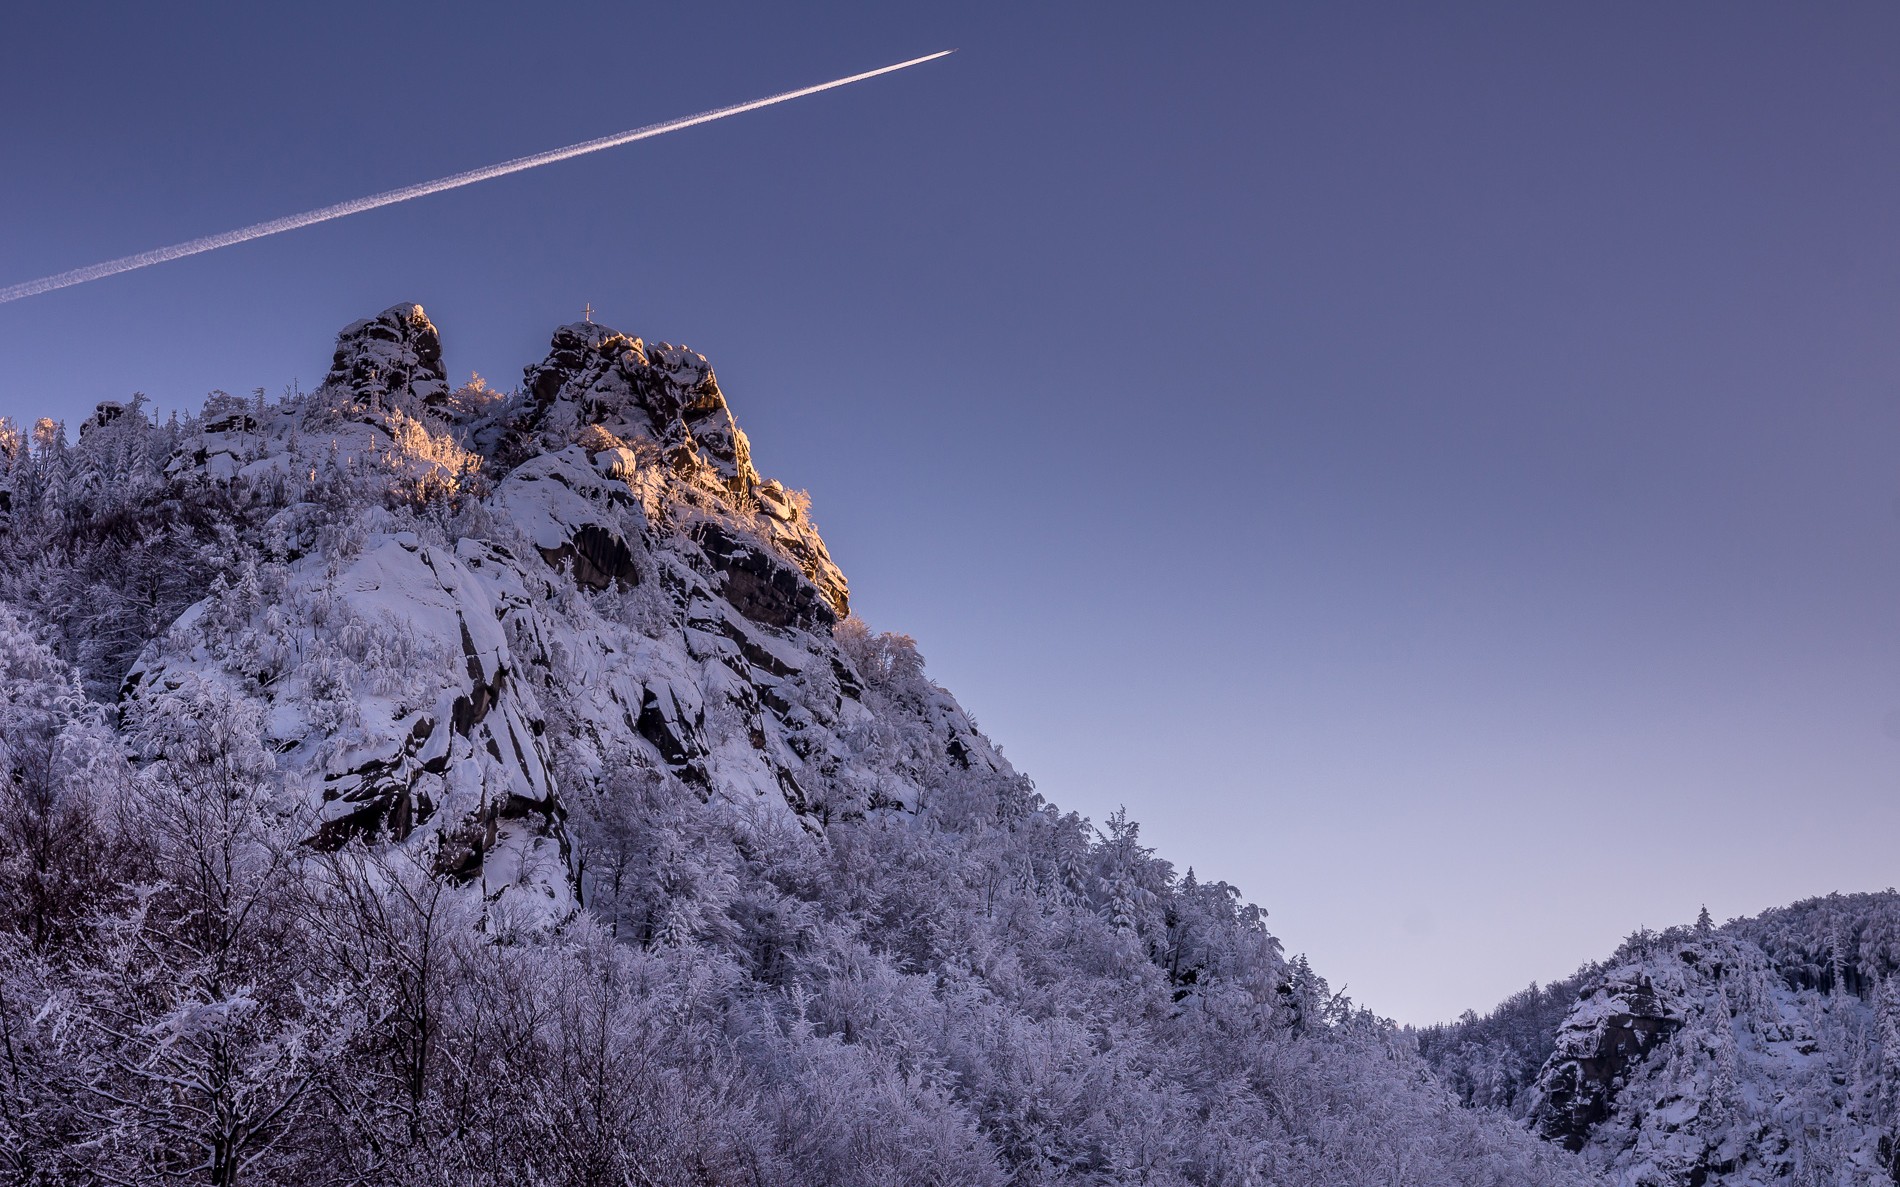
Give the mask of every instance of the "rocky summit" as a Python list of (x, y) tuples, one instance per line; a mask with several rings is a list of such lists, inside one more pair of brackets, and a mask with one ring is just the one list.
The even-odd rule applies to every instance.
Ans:
[[(343, 329), (326, 383), (311, 396), (270, 407), (218, 410), (184, 438), (178, 457), (207, 480), (236, 475), (350, 483), (370, 474), (417, 501), (478, 497), (486, 532), (457, 538), (396, 524), (330, 542), (323, 505), (297, 498), (262, 523), (274, 554), (177, 620), (139, 656), (124, 680), (122, 716), (134, 725), (180, 694), (224, 696), (258, 717), (280, 772), (314, 799), (309, 842), (331, 848), (357, 838), (386, 839), (419, 849), (440, 876), (491, 886), (491, 898), (548, 923), (576, 910), (577, 874), (557, 767), (595, 783), (609, 770), (648, 766), (696, 788), (813, 826), (862, 802), (840, 788), (875, 787), (882, 802), (913, 805), (921, 792), (901, 769), (878, 769), (841, 739), (866, 724), (862, 678), (831, 632), (848, 615), (848, 586), (796, 495), (759, 476), (707, 359), (681, 346), (653, 346), (592, 322), (560, 327), (544, 360), (527, 367), (519, 400), (447, 387), (438, 332), (418, 305), (400, 305)], [(1000, 771), (1007, 767), (947, 694), (923, 706), (934, 742), (958, 764)]]

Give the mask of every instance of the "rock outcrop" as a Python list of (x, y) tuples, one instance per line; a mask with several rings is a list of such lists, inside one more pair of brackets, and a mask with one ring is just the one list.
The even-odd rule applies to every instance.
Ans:
[[(261, 711), (279, 762), (311, 796), (308, 843), (329, 848), (363, 837), (417, 848), (438, 873), (481, 888), (525, 918), (558, 919), (577, 904), (565, 804), (640, 768), (754, 812), (768, 808), (813, 831), (831, 817), (915, 803), (918, 746), (967, 771), (1007, 772), (1008, 767), (946, 692), (928, 685), (906, 695), (928, 736), (865, 746), (885, 733), (865, 704), (867, 681), (831, 634), (848, 612), (848, 586), (811, 523), (803, 497), (763, 478), (704, 357), (588, 323), (562, 326), (516, 396), (473, 408), (449, 400), (439, 334), (417, 305), (400, 305), (342, 331), (330, 376), (319, 392), (269, 405), (236, 401), (215, 408), (173, 467), (208, 482), (267, 477), (332, 501), (356, 496), (366, 504), (354, 529), (339, 534), (331, 513), (294, 503), (267, 527), (279, 559), (191, 610), (141, 658), (126, 686), (128, 719), (182, 689), (216, 683)], [(479, 535), (438, 527), (430, 540), (381, 507), (456, 504)]]
[(1663, 1004), (1647, 972), (1640, 967), (1622, 969), (1588, 989), (1559, 1032), (1557, 1051), (1538, 1084), (1542, 1096), (1538, 1127), (1541, 1137), (1560, 1142), (1573, 1151), (1581, 1150), (1593, 1128), (1608, 1118), (1618, 1092), (1627, 1084), (1632, 1068), (1684, 1025), (1679, 1003)]
[(438, 411), (447, 405), (449, 391), (439, 332), (418, 304), (398, 304), (371, 318), (352, 323), (340, 333), (325, 385), (348, 393), (364, 410), (389, 405), (418, 416), (423, 410)]
[[(762, 479), (753, 466), (749, 441), (737, 425), (707, 359), (684, 347), (663, 343), (654, 346), (610, 328), (589, 322), (561, 326), (554, 334), (547, 358), (524, 369), (524, 406), (512, 422), (488, 429), (488, 451), (502, 468), (573, 445), (583, 446), (595, 466), (624, 477), (638, 465), (637, 442), (688, 486), (718, 498), (722, 510), (738, 514), (748, 534), (791, 561), (838, 620), (848, 615), (848, 583), (831, 559), (800, 501), (777, 482)], [(770, 583), (769, 561), (741, 556), (745, 547), (722, 539), (718, 566), (723, 573), (738, 569), (740, 587), (750, 590), (753, 577)], [(769, 616), (808, 618), (805, 612), (773, 609)]]
[(1555, 1048), (1536, 1082), (1530, 1120), (1536, 1133), (1579, 1153), (1611, 1182), (1649, 1187), (1735, 1187), (1813, 1182), (1871, 1184), (1891, 1182), (1890, 1104), (1883, 1103), (1881, 1061), (1869, 1040), (1881, 1030), (1879, 1003), (1850, 993), (1818, 992), (1772, 960), (1734, 924), (1728, 929), (1682, 929), (1638, 935), (1584, 987), (1556, 1035)]
[(653, 347), (608, 327), (588, 322), (561, 326), (554, 334), (546, 360), (525, 369), (523, 389), (532, 406), (521, 427), (544, 449), (579, 441), (585, 431), (596, 430), (596, 440), (646, 439), (660, 446), (667, 461), (688, 477), (708, 476), (733, 496), (746, 498), (758, 483), (746, 437), (736, 426), (707, 359), (693, 351), (663, 343)]

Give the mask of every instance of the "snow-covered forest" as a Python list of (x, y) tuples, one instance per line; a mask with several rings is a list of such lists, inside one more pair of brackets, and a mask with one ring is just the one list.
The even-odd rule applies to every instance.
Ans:
[(1419, 1033), (1419, 1050), (1468, 1105), (1505, 1109), (1547, 1139), (1577, 1151), (1612, 1182), (1636, 1184), (1867, 1184), (1900, 1182), (1895, 1135), (1900, 1129), (1900, 893), (1829, 895), (1717, 926), (1705, 911), (1693, 925), (1635, 933), (1604, 962), (1587, 965), (1570, 979), (1514, 994), (1491, 1013)]
[[(198, 415), (157, 420), (137, 401), (106, 405), (80, 427), (0, 421), (0, 1181), (27, 1184), (1283, 1184), (1873, 1183), (1888, 1172), (1900, 1045), (1893, 895), (1805, 904), (1755, 920), (1647, 935), (1573, 981), (1417, 1036), (1362, 1010), (1279, 944), (1240, 890), (1164, 861), (1122, 813), (1093, 823), (1044, 800), (929, 675), (912, 640), (861, 623), (801, 495), (762, 477), (704, 358), (587, 323), (563, 326), (516, 390), (450, 384), (436, 327), (407, 304), (343, 330), (331, 372), (314, 392), (211, 398)], [(1597, 1077), (1608, 1032), (1647, 1035), (1609, 1076)]]

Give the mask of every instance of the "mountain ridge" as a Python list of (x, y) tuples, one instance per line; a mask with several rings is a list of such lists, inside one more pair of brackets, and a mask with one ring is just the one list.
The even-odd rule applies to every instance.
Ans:
[(214, 395), (197, 416), (153, 422), (138, 402), (101, 404), (70, 443), (56, 424), (0, 425), (0, 964), (0, 1166), (18, 1182), (1068, 1184), (1585, 1184), (1602, 1161), (1449, 1092), (1406, 1033), (1357, 1005), (1279, 943), (1237, 888), (1176, 871), (1120, 812), (1097, 825), (1048, 803), (927, 672), (912, 640), (863, 625), (802, 496), (763, 476), (705, 357), (585, 321), (558, 327), (515, 391), (449, 383), (441, 334), (420, 307), (405, 303), (343, 328), (324, 384), (274, 401)]

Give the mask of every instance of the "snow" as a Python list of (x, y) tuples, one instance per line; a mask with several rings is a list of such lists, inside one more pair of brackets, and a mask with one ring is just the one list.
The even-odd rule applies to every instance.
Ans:
[[(99, 1051), (63, 1049), (0, 1086), (45, 1108), (0, 1114), (0, 1148), (110, 1161), (183, 1136), (172, 1087), (137, 1099), (156, 1058), (148, 1041), (87, 1019), (241, 1017), (242, 1099), (219, 1106), (248, 1125), (260, 1100), (286, 1153), (256, 1165), (255, 1181), (305, 1182), (342, 1166), (366, 1182), (445, 1182), (474, 1167), (497, 1181), (636, 1180), (660, 1171), (793, 1184), (1134, 1182), (1583, 1186), (1582, 1165), (1496, 1114), (1457, 1109), (1398, 1032), (1333, 994), (1303, 960), (1291, 962), (1234, 889), (1179, 876), (1119, 813), (1099, 828), (1044, 801), (926, 671), (913, 643), (849, 617), (848, 588), (798, 494), (760, 477), (704, 356), (585, 323), (564, 327), (516, 394), (444, 390), (434, 326), (402, 304), (345, 330), (326, 386), (273, 403), (222, 399), (174, 430), (128, 410), (101, 421), (87, 448), (137, 436), (166, 499), (202, 497), (222, 529), (162, 557), (169, 623), (89, 615), (77, 566), (0, 582), (0, 793), (32, 733), (113, 775), (61, 785), (77, 795), (97, 786), (238, 820), (262, 889), (234, 957), (256, 996), (206, 989), (195, 961), (116, 880), (84, 903), (109, 940), (70, 954), (83, 961), (156, 953), (155, 972), (27, 959), (0, 928), (0, 1012), (11, 1027), (56, 998)], [(64, 638), (107, 641), (84, 656), (91, 688), (123, 699), (90, 717), (7, 605), (9, 597), (56, 614)], [(1686, 1092), (1657, 1093), (1644, 1166), (1690, 1155), (1705, 1114)], [(421, 1095), (405, 1099), (383, 1056), (413, 1036), (392, 1004), (430, 993)], [(1638, 995), (1606, 988), (1572, 1022), (1577, 1049)], [(77, 513), (0, 521), (0, 534), (51, 541)], [(606, 1171), (559, 1161), (577, 1144), (620, 1158)], [(1681, 1018), (1701, 1018), (1681, 977), (1661, 990)], [(114, 484), (72, 480), (59, 496), (83, 504)], [(70, 1100), (134, 1099), (71, 1122)], [(1738, 1059), (1792, 1061), (1765, 1038)], [(35, 1056), (51, 1049), (45, 1027), (19, 1027)], [(58, 1122), (15, 1142), (15, 1117)], [(237, 789), (205, 801), (204, 768)], [(42, 455), (4, 463), (39, 483)], [(113, 1181), (137, 1181), (145, 1166), (120, 1159)], [(28, 895), (0, 896), (10, 926)], [(20, 873), (0, 845), (0, 880)]]

